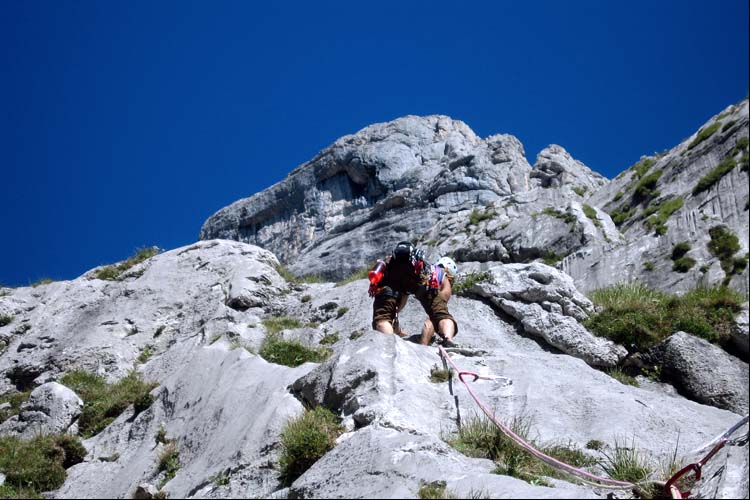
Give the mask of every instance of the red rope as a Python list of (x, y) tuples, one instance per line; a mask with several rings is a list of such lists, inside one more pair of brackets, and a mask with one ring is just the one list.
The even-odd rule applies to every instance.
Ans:
[[(484, 403), (478, 397), (463, 377), (468, 376), (474, 377), (473, 382), (479, 379), (493, 380), (491, 377), (484, 377), (472, 372), (461, 371), (443, 347), (439, 346), (440, 356), (453, 367), (461, 381), (465, 386), (476, 403), (493, 423), (507, 436), (534, 456), (551, 466), (588, 481), (593, 481), (596, 486), (613, 489), (626, 489), (637, 487), (637, 484), (594, 475), (582, 469), (577, 468), (548, 455), (538, 450), (532, 445), (499, 421)], [(700, 480), (702, 467), (727, 444), (729, 436), (747, 422), (750, 417), (746, 416), (723, 434), (713, 448), (699, 461), (683, 468), (671, 477), (664, 486), (664, 490), (675, 499), (689, 498), (690, 491), (682, 492), (674, 483), (682, 476), (692, 471), (695, 473), (695, 481)]]
[(489, 409), (479, 398), (464, 379), (465, 375), (474, 376), (473, 382), (480, 378), (484, 378), (472, 372), (461, 371), (442, 346), (439, 346), (441, 356), (448, 361), (455, 370), (460, 380), (466, 387), (470, 394), (477, 404), (492, 422), (507, 436), (534, 456), (553, 467), (563, 470), (568, 473), (587, 480), (596, 482), (597, 486), (608, 487), (618, 489), (628, 489), (636, 486), (636, 484), (630, 482), (620, 481), (598, 476), (558, 460), (540, 451), (499, 421)]

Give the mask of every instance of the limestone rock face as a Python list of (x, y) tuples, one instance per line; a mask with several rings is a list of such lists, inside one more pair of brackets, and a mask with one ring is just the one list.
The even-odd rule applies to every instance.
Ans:
[(292, 171), (287, 178), (267, 190), (222, 209), (207, 220), (200, 232), (200, 239), (227, 238), (260, 245), (271, 250), (299, 274), (315, 274), (332, 278), (341, 278), (362, 266), (362, 262), (380, 256), (384, 245), (424, 233), (456, 206), (484, 205), (514, 192), (528, 190), (528, 175), (531, 170), (519, 141), (510, 135), (496, 135), (482, 141), (465, 123), (443, 116), (409, 116), (386, 123), (372, 125), (352, 135), (342, 137), (311, 160)]
[[(747, 165), (748, 101), (744, 100), (738, 104), (730, 106), (709, 120), (697, 131), (674, 148), (657, 155), (645, 157), (636, 165), (623, 172), (591, 196), (588, 203), (611, 213), (633, 211), (619, 227), (623, 235), (622, 243), (616, 246), (583, 248), (562, 261), (562, 269), (575, 278), (578, 288), (585, 292), (617, 282), (638, 280), (656, 288), (674, 293), (692, 288), (697, 284), (711, 285), (721, 283), (726, 276), (717, 257), (710, 252), (707, 245), (710, 240), (709, 229), (724, 224), (739, 240), (740, 248), (734, 258), (746, 257), (748, 250), (748, 169)], [(685, 273), (675, 272), (670, 257), (675, 244), (686, 241), (692, 246), (688, 255), (697, 262)], [(721, 164), (729, 161), (736, 165), (705, 190), (697, 190), (698, 184)], [(748, 294), (748, 266), (743, 271), (730, 277), (729, 286)], [(660, 207), (665, 207), (680, 207), (663, 220), (663, 227), (655, 223)], [(698, 142), (698, 134), (714, 130), (708, 138)], [(657, 178), (649, 189), (648, 177)], [(651, 269), (644, 267), (645, 261), (654, 264)], [(643, 197), (638, 193), (650, 193)]]
[(494, 305), (517, 320), (528, 334), (544, 339), (548, 344), (566, 353), (580, 358), (593, 366), (614, 367), (628, 354), (625, 348), (603, 338), (594, 336), (578, 322), (588, 318), (587, 312), (594, 310), (590, 301), (576, 290), (570, 277), (543, 263), (501, 265), (490, 268), (493, 280), (475, 285), (472, 291), (477, 296), (487, 298)]
[[(452, 495), (469, 496), (481, 489), (488, 496), (559, 498), (601, 497), (601, 491), (554, 479), (552, 489), (494, 473), (491, 461), (466, 457), (443, 441), (480, 414), (475, 402), (460, 382), (432, 383), (431, 370), (444, 366), (436, 348), (370, 330), (372, 301), (366, 293), (368, 282), (289, 284), (277, 273), (275, 256), (255, 246), (227, 240), (211, 240), (159, 254), (127, 272), (120, 282), (95, 279), (95, 269), (76, 280), (13, 290), (0, 298), (0, 306), (11, 312), (15, 320), (1, 329), (11, 340), (0, 356), (1, 392), (37, 388), (26, 408), (34, 408), (58, 387), (53, 381), (78, 368), (117, 380), (133, 369), (159, 385), (151, 392), (155, 403), (139, 413), (130, 407), (100, 433), (84, 441), (86, 460), (68, 469), (65, 485), (49, 495), (55, 498), (161, 496), (176, 498), (417, 497), (421, 484), (440, 479)], [(681, 395), (623, 385), (583, 360), (579, 353), (566, 354), (546, 343), (558, 321), (578, 322), (592, 307), (562, 272), (541, 264), (515, 264), (491, 269), (497, 283), (472, 289), (472, 298), (455, 296), (449, 306), (460, 327), (457, 339), (463, 347), (450, 354), (460, 369), (485, 376), (471, 385), (474, 391), (503, 422), (526, 419), (538, 444), (564, 443), (582, 450), (591, 439), (613, 446), (616, 436), (626, 436), (655, 463), (676, 450), (683, 457), (735, 423), (737, 414), (687, 399)], [(339, 414), (346, 429), (334, 448), (288, 487), (281, 482), (280, 465), (283, 426), (309, 407), (324, 404)], [(274, 318), (286, 318), (288, 326), (272, 335), (319, 349), (325, 340), (332, 353), (326, 361), (290, 367), (272, 363), (258, 355)], [(543, 335), (528, 331), (520, 321), (496, 306), (497, 301), (543, 310), (548, 319), (534, 324)], [(412, 298), (398, 317), (407, 332), (418, 333), (426, 314)], [(159, 468), (159, 461), (167, 446), (174, 446), (179, 467), (171, 479)], [(151, 358), (138, 357), (150, 345)], [(731, 487), (724, 483), (710, 487), (723, 491)]]
[[(404, 481), (404, 478), (420, 478), (424, 483), (443, 482), (448, 490), (458, 498), (468, 498), (479, 492), (495, 496), (501, 491), (504, 498), (599, 498), (594, 492), (571, 485), (559, 485), (555, 487), (539, 487), (511, 477), (490, 473), (496, 467), (490, 460), (472, 459), (458, 453), (444, 442), (432, 435), (416, 434), (374, 425), (342, 438), (340, 445), (311, 468), (289, 489), (287, 498), (419, 498), (419, 482)], [(343, 470), (347, 471), (346, 477), (339, 473)]]
[(741, 414), (748, 414), (748, 364), (741, 361), (726, 353), (720, 348), (706, 341), (683, 332), (678, 332), (665, 341), (664, 367), (671, 375), (679, 380), (682, 389), (693, 399)]
[(538, 154), (533, 170), (530, 176), (533, 179), (538, 179), (541, 186), (546, 188), (551, 187), (557, 188), (568, 185), (580, 191), (582, 197), (586, 193), (593, 193), (609, 183), (606, 178), (594, 172), (581, 162), (576, 160), (562, 147), (558, 145), (550, 145)]
[(0, 424), (0, 435), (9, 435), (29, 439), (38, 434), (63, 433), (68, 432), (77, 433), (77, 426), (71, 429), (83, 409), (83, 401), (70, 389), (56, 382), (49, 382), (38, 387), (32, 391), (27, 401), (21, 406), (19, 415), (11, 418)]
[[(748, 103), (746, 99), (710, 119), (703, 127), (671, 150), (646, 158), (610, 181), (577, 160), (561, 146), (550, 145), (538, 154), (533, 168), (528, 164), (522, 144), (512, 135), (494, 135), (481, 140), (464, 123), (444, 116), (406, 117), (372, 126), (340, 139), (271, 188), (225, 207), (208, 219), (201, 229), (200, 239), (227, 238), (256, 244), (272, 251), (296, 274), (341, 279), (387, 253), (397, 241), (408, 239), (424, 246), (430, 259), (449, 254), (460, 262), (486, 262), (523, 263), (539, 260), (554, 264), (573, 277), (578, 288), (585, 293), (622, 281), (641, 281), (661, 290), (681, 292), (700, 284), (715, 285), (727, 279), (732, 287), (747, 294), (749, 265), (727, 277), (718, 258), (708, 250), (709, 229), (722, 224), (741, 240), (735, 259), (746, 259), (748, 226)], [(685, 241), (692, 245), (688, 256), (697, 263), (685, 272), (675, 270), (670, 255), (675, 244)], [(731, 161), (736, 165), (706, 189), (698, 189), (698, 183), (721, 165)]]

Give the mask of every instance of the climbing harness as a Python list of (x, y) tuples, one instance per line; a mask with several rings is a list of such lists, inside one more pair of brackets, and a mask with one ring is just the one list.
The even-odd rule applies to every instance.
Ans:
[(472, 383), (482, 379), (488, 380), (489, 378), (472, 372), (460, 370), (448, 353), (442, 346), (438, 346), (440, 356), (445, 365), (446, 361), (453, 368), (459, 379), (464, 385), (473, 399), (491, 421), (508, 437), (535, 457), (552, 467), (574, 476), (583, 482), (592, 486), (615, 490), (640, 489), (646, 484), (656, 484), (663, 487), (666, 492), (674, 498), (686, 498), (691, 492), (681, 492), (674, 484), (681, 476), (691, 471), (696, 472), (696, 480), (700, 478), (701, 467), (716, 454), (725, 444), (734, 444), (729, 441), (729, 436), (749, 421), (747, 415), (723, 434), (702, 448), (704, 449), (718, 440), (709, 453), (701, 460), (682, 469), (666, 482), (651, 480), (636, 483), (621, 481), (599, 476), (556, 459), (540, 451), (498, 420), (490, 410), (475, 393), (464, 377), (473, 377)]

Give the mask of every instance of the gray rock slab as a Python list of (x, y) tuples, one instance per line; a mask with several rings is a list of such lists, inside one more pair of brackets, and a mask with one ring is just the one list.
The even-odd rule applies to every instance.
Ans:
[(665, 372), (676, 380), (681, 390), (695, 400), (745, 415), (748, 411), (748, 387), (749, 381), (748, 364), (728, 354), (720, 348), (704, 340), (684, 332), (678, 332), (664, 341), (664, 359), (663, 363)]
[(269, 252), (254, 246), (232, 241), (206, 241), (159, 254), (140, 264), (138, 270), (119, 281), (96, 280), (94, 270), (73, 281), (57, 282), (43, 287), (18, 289), (11, 298), (16, 316), (34, 326), (29, 331), (13, 336), (7, 350), (0, 358), (0, 394), (17, 388), (27, 390), (56, 377), (63, 372), (80, 369), (99, 374), (111, 381), (124, 377), (132, 368), (142, 351), (149, 346), (156, 356), (165, 351), (171, 343), (193, 335), (205, 341), (231, 330), (238, 335), (249, 335), (247, 327), (257, 316), (257, 308), (238, 311), (226, 305), (239, 297), (256, 301), (250, 305), (269, 303), (269, 297), (280, 297), (285, 283), (275, 270), (278, 260)]
[(302, 405), (285, 389), (289, 384), (312, 368), (310, 364), (295, 368), (274, 365), (242, 349), (232, 349), (227, 342), (218, 342), (212, 345), (194, 350), (183, 349), (181, 366), (177, 368), (169, 365), (153, 371), (148, 378), (160, 380), (157, 400), (151, 408), (133, 419), (132, 413), (123, 415), (103, 432), (85, 442), (89, 455), (88, 460), (69, 469), (67, 482), (56, 492), (56, 498), (104, 498), (116, 495), (132, 496), (141, 483), (159, 483), (158, 462), (165, 445), (156, 443), (155, 437), (161, 427), (177, 447), (180, 466), (176, 476), (162, 487), (171, 497), (185, 498), (212, 484), (211, 478), (224, 471), (245, 471), (249, 483), (243, 491), (228, 492), (226, 496), (263, 496), (277, 488), (277, 471), (265, 466), (277, 460), (277, 448), (281, 428), (287, 420), (303, 411)]
[(538, 263), (530, 264), (512, 264), (491, 266), (488, 270), (492, 275), (492, 280), (476, 284), (470, 291), (474, 295), (485, 299), (517, 320), (528, 334), (542, 339), (550, 345), (566, 353), (580, 358), (593, 366), (612, 367), (627, 355), (626, 349), (606, 339), (594, 336), (577, 321), (588, 318), (587, 313), (593, 310), (593, 305), (588, 299), (577, 291), (570, 277), (554, 268)]
[(599, 498), (596, 494), (584, 488), (568, 485), (553, 488), (533, 486), (521, 480), (491, 473), (495, 466), (490, 460), (466, 458), (433, 435), (405, 432), (374, 425), (341, 437), (337, 446), (291, 485), (289, 495), (293, 498), (420, 498), (419, 491), (422, 482), (445, 481), (447, 494), (452, 494), (459, 498), (467, 498), (477, 494), (492, 498)]
[(50, 382), (38, 387), (31, 392), (28, 400), (21, 405), (19, 415), (12, 417), (0, 425), (0, 435), (14, 435), (28, 440), (38, 434), (56, 434), (68, 431), (82, 412), (83, 402), (72, 390), (56, 382)]

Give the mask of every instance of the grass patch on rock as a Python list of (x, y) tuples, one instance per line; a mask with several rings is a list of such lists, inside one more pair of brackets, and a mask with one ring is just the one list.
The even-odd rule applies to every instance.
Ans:
[(630, 352), (647, 350), (677, 331), (684, 331), (718, 344), (724, 344), (729, 338), (734, 327), (734, 316), (740, 309), (743, 298), (741, 294), (724, 286), (710, 288), (698, 287), (681, 296), (673, 295), (652, 289), (642, 283), (630, 283), (617, 285), (594, 291), (589, 297), (601, 310), (584, 322), (584, 326), (596, 335), (605, 337), (626, 347)]
[(430, 375), (430, 381), (433, 383), (441, 383), (446, 382), (452, 379), (454, 373), (452, 369), (440, 369), (436, 365), (431, 368)]
[(332, 351), (327, 348), (314, 348), (308, 347), (295, 340), (285, 340), (274, 334), (269, 334), (265, 339), (259, 351), (259, 355), (269, 362), (292, 367), (298, 366), (306, 362), (312, 362), (321, 363), (328, 359)]
[(325, 345), (330, 345), (334, 344), (340, 340), (339, 332), (333, 332), (335, 333), (326, 334), (321, 338), (320, 343), (320, 344)]
[[(493, 460), (497, 465), (495, 473), (512, 476), (537, 485), (545, 485), (544, 477), (560, 477), (557, 472), (520, 447), (500, 430), (492, 421), (485, 417), (474, 417), (466, 420), (460, 428), (457, 436), (448, 440), (449, 444), (467, 456)], [(596, 460), (590, 457), (583, 451), (569, 444), (554, 444), (537, 447), (547, 454), (577, 467), (588, 467), (596, 464)], [(532, 424), (530, 417), (522, 416), (513, 419), (509, 425), (511, 431), (525, 440), (533, 442), (529, 437)]]
[(577, 218), (572, 214), (555, 209), (551, 207), (547, 207), (542, 210), (542, 214), (552, 217), (560, 219), (569, 224), (574, 224), (577, 222)]
[(343, 430), (339, 423), (337, 416), (325, 407), (319, 406), (311, 410), (307, 410), (300, 416), (290, 419), (284, 426), (281, 433), (281, 440), (282, 450), (280, 460), (281, 474), (284, 484), (289, 485), (306, 471), (319, 459), (334, 447), (336, 440)]
[(657, 197), (659, 193), (655, 188), (657, 183), (663, 172), (661, 168), (648, 175), (640, 179), (635, 186), (632, 198), (633, 202), (637, 203)]
[(721, 269), (725, 272), (725, 278), (723, 284), (727, 285), (731, 279), (731, 277), (744, 271), (748, 263), (747, 255), (745, 258), (735, 258), (734, 255), (739, 251), (740, 247), (738, 238), (726, 226), (721, 225), (713, 227), (708, 231), (711, 239), (708, 244), (709, 251), (720, 260)]
[(84, 402), (84, 407), (79, 420), (79, 432), (85, 439), (99, 433), (132, 404), (137, 414), (153, 404), (153, 397), (149, 394), (158, 384), (144, 381), (138, 372), (132, 371), (124, 378), (113, 384), (107, 383), (103, 377), (83, 371), (75, 371), (65, 375), (59, 382), (75, 392)]
[(628, 447), (616, 440), (614, 449), (608, 452), (602, 449), (600, 452), (605, 458), (600, 465), (610, 478), (621, 481), (626, 481), (634, 483), (640, 482), (651, 474), (653, 470), (644, 454), (633, 443)]
[(716, 167), (701, 178), (693, 189), (691, 194), (694, 196), (711, 188), (714, 184), (718, 183), (721, 178), (735, 168), (737, 163), (732, 156), (726, 158)]
[(452, 287), (452, 291), (455, 295), (466, 296), (472, 287), (477, 284), (487, 282), (492, 282), (492, 273), (488, 271), (484, 272), (472, 272), (460, 276)]
[(301, 328), (303, 325), (299, 320), (286, 316), (278, 317), (267, 318), (262, 321), (263, 324), (269, 334), (275, 334), (287, 329)]
[(118, 264), (107, 266), (97, 271), (96, 278), (104, 280), (108, 280), (112, 281), (120, 279), (121, 275), (126, 271), (136, 265), (160, 253), (157, 247), (145, 247), (137, 250), (135, 254), (126, 260)]
[(24, 392), (18, 392), (0, 395), (0, 404), (9, 403), (10, 407), (4, 410), (0, 410), (0, 422), (2, 422), (13, 416), (20, 414), (20, 406), (27, 401), (32, 391), (26, 391)]
[(583, 204), (582, 207), (583, 211), (587, 218), (591, 220), (596, 227), (601, 227), (601, 223), (598, 217), (596, 209), (591, 206), (587, 204)]
[(180, 467), (179, 454), (179, 450), (176, 443), (172, 440), (168, 440), (163, 449), (159, 455), (158, 471), (164, 473), (164, 476), (157, 487), (160, 489), (175, 477)]
[(721, 127), (721, 123), (717, 121), (711, 125), (700, 130), (695, 138), (688, 147), (688, 150), (691, 150), (702, 142), (709, 138)]
[(676, 198), (662, 201), (648, 208), (648, 210), (644, 211), (644, 218), (655, 213), (644, 222), (649, 229), (654, 229), (656, 235), (663, 235), (667, 233), (667, 229), (666, 222), (668, 218), (683, 206), (683, 200), (681, 196)]
[(5, 482), (0, 488), (0, 498), (41, 498), (41, 493), (59, 488), (64, 482), (66, 478), (66, 469), (82, 461), (86, 455), (86, 450), (78, 438), (68, 435), (39, 435), (30, 440), (22, 440), (16, 437), (0, 437), (0, 472), (6, 476)]

